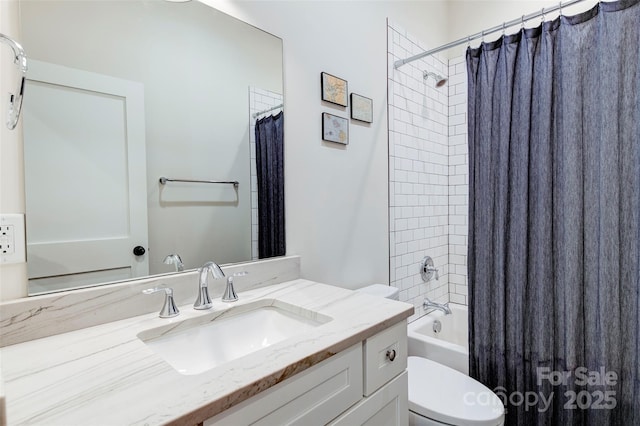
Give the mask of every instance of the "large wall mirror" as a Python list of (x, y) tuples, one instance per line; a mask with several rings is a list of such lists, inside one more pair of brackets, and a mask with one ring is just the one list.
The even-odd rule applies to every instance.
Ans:
[[(275, 235), (277, 249), (264, 254), (258, 249), (258, 217), (282, 218), (285, 211), (260, 212), (257, 194), (264, 188), (282, 198), (282, 158), (275, 172), (269, 171), (267, 161), (255, 148), (255, 135), (259, 132), (258, 151), (267, 143), (282, 150), (282, 40), (196, 1), (174, 2), (159, 0), (97, 1), (20, 0), (22, 42), (30, 60), (23, 116), (24, 133), (29, 295), (82, 287), (177, 271), (176, 263), (165, 263), (167, 255), (179, 254), (185, 269), (195, 268), (212, 259), (221, 265), (284, 254), (284, 235)], [(278, 175), (276, 190), (269, 186), (269, 177)], [(234, 183), (206, 183), (190, 181), (238, 182)], [(162, 185), (160, 177), (171, 179)]]

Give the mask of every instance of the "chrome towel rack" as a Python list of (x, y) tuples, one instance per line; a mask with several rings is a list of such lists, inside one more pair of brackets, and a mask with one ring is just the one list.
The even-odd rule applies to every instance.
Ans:
[(159, 178), (160, 185), (164, 185), (168, 182), (180, 182), (195, 183), (218, 184), (232, 184), (236, 189), (239, 185), (239, 181), (221, 181), (201, 180), (179, 179), (168, 178), (163, 176)]

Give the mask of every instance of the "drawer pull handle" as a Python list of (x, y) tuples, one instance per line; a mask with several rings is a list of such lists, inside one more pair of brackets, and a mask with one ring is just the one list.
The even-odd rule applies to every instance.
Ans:
[(396, 356), (396, 351), (394, 350), (388, 350), (386, 353), (386, 357), (392, 362), (395, 360)]

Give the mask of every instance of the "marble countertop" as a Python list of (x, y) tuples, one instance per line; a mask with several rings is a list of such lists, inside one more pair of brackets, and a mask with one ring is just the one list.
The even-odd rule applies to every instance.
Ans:
[[(301, 279), (297, 280), (241, 292), (239, 301), (228, 305), (215, 299), (213, 309), (206, 311), (194, 311), (190, 305), (180, 307), (181, 315), (171, 319), (161, 319), (155, 314), (148, 314), (4, 347), (0, 351), (6, 408), (6, 423), (13, 425), (25, 424), (68, 425), (84, 424), (115, 425), (197, 424), (410, 316), (414, 306)], [(251, 305), (264, 298), (297, 307), (299, 313), (308, 316), (312, 311), (333, 319), (302, 335), (296, 336), (197, 375), (182, 375), (165, 362), (137, 337), (140, 332), (202, 316), (224, 317), (249, 309)]]

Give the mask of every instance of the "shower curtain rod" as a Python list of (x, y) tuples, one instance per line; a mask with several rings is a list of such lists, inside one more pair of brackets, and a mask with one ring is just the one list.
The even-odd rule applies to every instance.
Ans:
[(276, 106), (270, 108), (253, 114), (253, 118), (257, 118), (260, 115), (277, 109), (282, 108), (283, 108), (283, 104), (280, 104)]
[(503, 30), (519, 23), (523, 24), (527, 21), (539, 17), (543, 17), (548, 13), (554, 12), (560, 10), (562, 14), (562, 8), (571, 6), (586, 0), (571, 0), (566, 2), (561, 1), (558, 5), (548, 8), (544, 8), (540, 11), (525, 15), (520, 18), (509, 21), (502, 24), (469, 36), (407, 58), (395, 61), (394, 66), (396, 69), (406, 64), (422, 58), (457, 46), (485, 36), (492, 33)]

